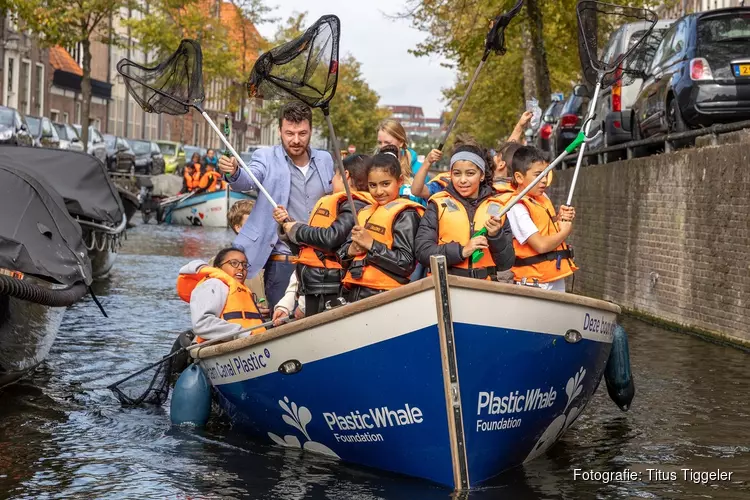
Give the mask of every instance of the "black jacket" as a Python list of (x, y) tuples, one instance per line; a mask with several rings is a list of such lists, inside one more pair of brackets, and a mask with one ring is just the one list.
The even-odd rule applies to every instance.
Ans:
[[(356, 222), (348, 202), (345, 198), (338, 206), (337, 219), (328, 228), (317, 228), (301, 223), (294, 224), (286, 236), (293, 245), (313, 247), (321, 253), (338, 260), (336, 252), (347, 240)], [(343, 271), (339, 269), (330, 269), (314, 267), (298, 264), (297, 268), (298, 276), (298, 294), (305, 295), (338, 294), (340, 290)], [(358, 212), (369, 204), (355, 198), (354, 203)]]
[[(414, 243), (420, 220), (420, 214), (413, 208), (406, 208), (396, 218), (392, 227), (393, 239), (392, 249), (388, 249), (384, 244), (374, 241), (364, 260), (364, 264), (376, 266), (386, 273), (404, 280), (408, 281), (415, 268), (417, 263), (414, 250)], [(350, 234), (347, 240), (337, 253), (345, 268), (349, 267), (355, 258), (346, 255), (352, 242)]]
[[(430, 202), (420, 224), (416, 239), (416, 254), (419, 262), (429, 269), (431, 255), (445, 255), (450, 274), (450, 268), (459, 264), (465, 260), (462, 254), (463, 246), (456, 242), (452, 242), (445, 244), (438, 244), (438, 236), (439, 208), (436, 203)], [(487, 237), (491, 255), (498, 271), (503, 271), (511, 268), (515, 259), (512, 234), (507, 217), (503, 228), (493, 237)], [(446, 189), (455, 200), (461, 202), (465, 208), (470, 220), (473, 220), (476, 208), (482, 201), (497, 193), (489, 186), (483, 185), (476, 200), (465, 199), (456, 192), (451, 184)], [(475, 228), (476, 232), (482, 228)]]

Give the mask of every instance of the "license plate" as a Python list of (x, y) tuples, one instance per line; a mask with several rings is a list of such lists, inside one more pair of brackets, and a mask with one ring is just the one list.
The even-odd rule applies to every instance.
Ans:
[(739, 65), (735, 65), (734, 68), (734, 73), (736, 77), (750, 77), (750, 64), (741, 64)]

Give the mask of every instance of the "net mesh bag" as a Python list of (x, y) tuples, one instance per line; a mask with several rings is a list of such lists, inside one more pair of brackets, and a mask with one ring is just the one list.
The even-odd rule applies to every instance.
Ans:
[(488, 54), (492, 51), (499, 55), (503, 55), (506, 53), (505, 40), (505, 29), (513, 18), (518, 14), (523, 5), (523, 0), (518, 0), (514, 6), (510, 11), (501, 14), (496, 17), (488, 34), (485, 41), (485, 53)]
[(183, 349), (191, 344), (193, 336), (191, 330), (181, 334), (175, 342), (170, 355), (166, 356), (159, 362), (113, 384), (108, 387), (123, 406), (140, 406), (145, 404), (156, 405), (162, 405), (167, 401), (171, 387), (179, 375), (189, 364), (189, 354)]
[(340, 24), (338, 17), (331, 15), (327, 15), (322, 17), (296, 39), (274, 48), (259, 57), (252, 70), (246, 85), (250, 98), (273, 99), (297, 99), (312, 107), (326, 107), (335, 94), (338, 76)]
[(179, 115), (186, 114), (192, 106), (200, 105), (204, 99), (202, 76), (202, 52), (199, 43), (193, 40), (186, 39), (181, 41), (177, 50), (165, 61), (154, 67), (144, 67), (128, 59), (121, 59), (117, 65), (117, 71), (123, 76), (128, 92), (144, 111), (151, 113), (164, 113), (172, 115)]
[[(585, 79), (593, 86), (601, 79), (602, 88), (606, 88), (621, 80), (623, 85), (628, 85), (636, 78), (642, 78), (654, 54), (660, 38), (651, 36), (657, 20), (656, 14), (649, 9), (610, 4), (596, 1), (582, 0), (577, 3), (577, 12), (579, 28), (578, 35), (578, 46), (582, 69)], [(628, 47), (623, 48), (617, 44), (609, 43), (614, 32), (625, 24), (631, 24), (630, 28), (633, 32)]]

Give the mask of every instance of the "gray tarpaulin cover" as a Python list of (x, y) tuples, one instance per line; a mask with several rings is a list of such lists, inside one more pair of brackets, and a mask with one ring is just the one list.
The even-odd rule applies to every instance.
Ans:
[(116, 226), (122, 222), (124, 209), (115, 185), (111, 181), (104, 165), (96, 157), (83, 153), (56, 149), (34, 148), (27, 148), (12, 146), (2, 146), (0, 150), (0, 164), (29, 172), (37, 178), (42, 178), (62, 196), (69, 213), (74, 216), (84, 218), (99, 223)]
[[(68, 213), (62, 197), (43, 179), (36, 178), (35, 174), (8, 165), (9, 150), (3, 149), (0, 159), (0, 223), (0, 268), (20, 272), (69, 286), (77, 282), (91, 283), (91, 265), (82, 239), (80, 226)], [(24, 152), (32, 148), (12, 147), (17, 151)]]

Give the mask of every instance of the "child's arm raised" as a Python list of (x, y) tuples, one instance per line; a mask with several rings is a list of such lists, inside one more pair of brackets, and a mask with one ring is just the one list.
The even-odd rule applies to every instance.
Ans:
[(521, 144), (525, 134), (525, 131), (533, 116), (532, 112), (525, 111), (521, 116), (514, 129), (507, 142), (513, 142)]
[(421, 167), (414, 177), (410, 188), (412, 195), (420, 197), (426, 200), (430, 198), (431, 194), (426, 182), (428, 171), (431, 166), (442, 158), (442, 151), (435, 149), (433, 149), (426, 157)]

